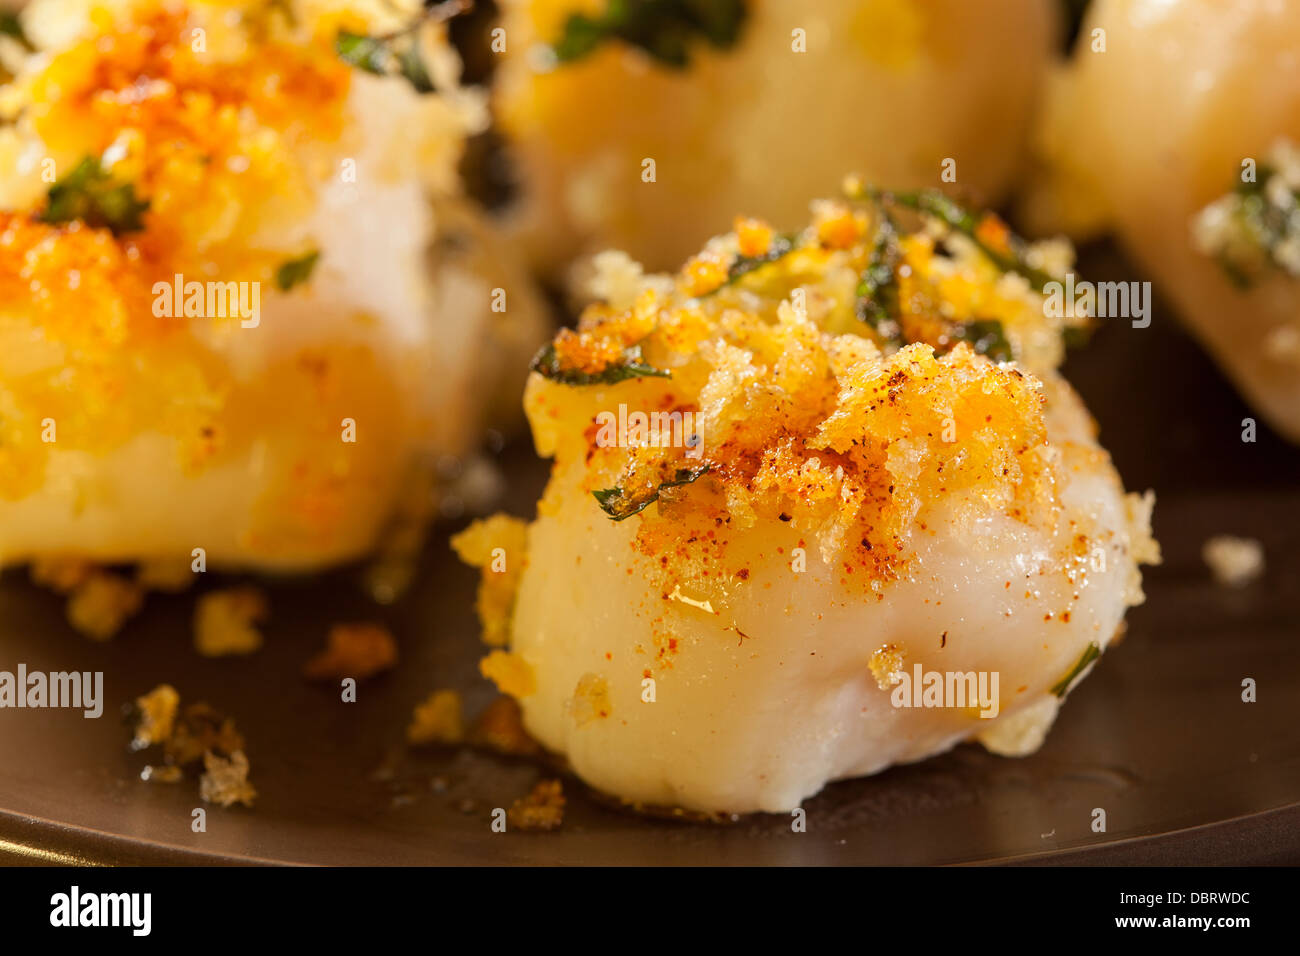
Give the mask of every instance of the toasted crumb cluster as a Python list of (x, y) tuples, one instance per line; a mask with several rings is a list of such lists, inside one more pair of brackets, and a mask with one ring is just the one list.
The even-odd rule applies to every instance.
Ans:
[(537, 783), (528, 795), (515, 801), (506, 814), (511, 828), (527, 831), (551, 831), (560, 827), (563, 821), (564, 809), (566, 803), (560, 780), (542, 780)]
[(148, 203), (141, 230), (122, 235), (77, 223), (43, 223), (49, 179), (9, 185), (3, 203), (11, 212), (0, 225), (0, 304), (20, 301), (40, 311), (41, 324), (84, 347), (120, 344), (126, 337), (163, 335), (166, 327), (151, 307), (153, 279), (178, 273), (221, 275), (223, 279), (269, 279), (286, 252), (251, 247), (248, 240), (275, 218), (306, 209), (313, 191), (301, 158), (308, 144), (337, 142), (343, 127), (343, 104), (352, 79), (352, 69), (333, 52), (332, 34), (340, 19), (322, 18), (295, 29), (271, 5), (144, 2), (102, 4), (91, 13), (82, 36), (38, 58), (0, 93), (0, 112), (17, 123), (0, 137), (0, 169), (17, 165), (22, 147), (36, 141), (61, 179), (87, 157), (97, 159), (115, 184), (129, 185), (138, 199)]
[(406, 731), (407, 742), (413, 745), (442, 744), (458, 744), (464, 740), (465, 735), (462, 698), (455, 690), (440, 690), (434, 692), (416, 707)]
[(142, 605), (145, 591), (136, 583), (117, 574), (95, 570), (73, 588), (69, 596), (67, 607), (68, 620), (77, 631), (94, 640), (101, 641), (110, 639), (119, 631), (127, 619), (134, 615)]
[(194, 645), (199, 654), (208, 657), (251, 654), (260, 649), (263, 642), (262, 634), (255, 625), (265, 620), (270, 609), (264, 593), (251, 586), (210, 592), (200, 597), (196, 605), (194, 631)]
[(192, 704), (180, 709), (180, 696), (172, 686), (163, 684), (135, 700), (137, 722), (131, 746), (134, 751), (161, 745), (163, 762), (143, 768), (141, 779), (152, 782), (173, 783), (181, 780), (186, 769), (203, 764), (199, 791), (204, 800), (228, 807), (238, 802), (251, 807), (258, 794), (247, 779), (250, 766), (244, 751), (244, 740), (231, 719), (223, 716), (205, 703)]
[(331, 628), (325, 649), (306, 663), (303, 675), (312, 680), (351, 678), (362, 680), (395, 666), (398, 656), (397, 645), (391, 633), (384, 627), (373, 624), (339, 624)]

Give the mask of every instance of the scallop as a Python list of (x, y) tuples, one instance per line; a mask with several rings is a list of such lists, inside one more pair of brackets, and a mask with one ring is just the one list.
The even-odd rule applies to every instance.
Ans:
[(1216, 358), (1250, 404), (1285, 437), (1300, 442), (1300, 184), (1300, 52), (1300, 6), (1268, 0), (1123, 0), (1093, 2), (1071, 64), (1052, 84), (1037, 143), (1044, 175), (1025, 204), (1026, 220), (1037, 230), (1065, 229), (1077, 236), (1112, 231), (1176, 309), (1176, 313)]
[(513, 148), (526, 194), (520, 225), (542, 262), (557, 270), (578, 252), (620, 248), (653, 269), (673, 268), (692, 251), (699, 236), (724, 231), (738, 209), (793, 228), (802, 219), (808, 196), (831, 192), (850, 168), (879, 181), (916, 188), (949, 182), (992, 202), (1013, 184), (1022, 160), (1039, 87), (1053, 53), (1055, 6), (1044, 0), (826, 0), (793, 4), (764, 0), (717, 0), (696, 4), (612, 4), (574, 0), (506, 0), (497, 49), (503, 56), (494, 106)]
[[(0, 135), (0, 564), (64, 555), (104, 563), (189, 559), (201, 548), (208, 566), (302, 572), (357, 558), (372, 550), (392, 525), (428, 517), (429, 487), (438, 460), (470, 452), (504, 376), (521, 382), (543, 315), (522, 268), (499, 247), (492, 224), (460, 194), (456, 167), (465, 139), (487, 121), (482, 96), (457, 85), (458, 64), (437, 23), (417, 29), (419, 9), (359, 3), (107, 3), (37, 0), (22, 15), (26, 38), (0, 40), (13, 78), (0, 94), (8, 124)], [(347, 43), (395, 31), (411, 37), (424, 76), (391, 74), (380, 54), (354, 66)]]
[(595, 304), (536, 359), (525, 402), (538, 452), (555, 463), (532, 524), (502, 518), (470, 528), (455, 544), (484, 574), (479, 605), (495, 647), (481, 669), (521, 705), (525, 729), (593, 786), (640, 807), (666, 806), (708, 813), (791, 810), (831, 781), (870, 774), (976, 740), (997, 753), (1020, 756), (1039, 748), (1066, 695), (1122, 632), (1126, 609), (1142, 601), (1140, 565), (1160, 560), (1149, 522), (1153, 497), (1126, 493), (1082, 402), (1055, 369), (1061, 354), (1042, 345), (1066, 332), (1050, 318), (1032, 260), (1069, 268), (1068, 249), (1021, 245), (994, 216), (966, 217), (912, 216), (890, 208), (948, 209), (939, 198), (853, 191), (850, 199), (816, 203), (812, 225), (788, 239), (761, 221), (741, 220), (673, 275), (647, 275), (621, 253), (600, 256)]

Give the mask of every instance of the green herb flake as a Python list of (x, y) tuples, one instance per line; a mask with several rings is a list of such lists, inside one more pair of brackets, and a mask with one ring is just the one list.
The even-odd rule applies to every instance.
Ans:
[(617, 487), (594, 491), (593, 495), (606, 515), (616, 521), (621, 521), (641, 512), (652, 503), (659, 500), (661, 494), (664, 490), (688, 485), (696, 481), (710, 470), (710, 466), (706, 465), (696, 468), (683, 468), (676, 471), (673, 479), (661, 483), (648, 495), (638, 498), (627, 498), (622, 488)]
[(378, 76), (400, 76), (406, 79), (417, 92), (422, 94), (434, 92), (435, 88), (420, 54), (415, 37), (406, 32), (390, 37), (381, 37), (358, 34), (347, 31), (340, 31), (335, 40), (335, 48), (338, 55), (343, 61), (356, 68)]
[(969, 238), (983, 254), (1001, 271), (1020, 274), (1041, 294), (1048, 283), (1056, 281), (1054, 277), (1029, 263), (1027, 257), (1028, 244), (1020, 237), (1008, 231), (1009, 252), (994, 248), (977, 235), (981, 218), (939, 190), (921, 190), (910, 192), (892, 191), (869, 187), (860, 187), (848, 191), (849, 199), (874, 201), (881, 209), (893, 205), (910, 209), (937, 220)]
[(1074, 682), (1087, 667), (1101, 656), (1101, 648), (1095, 643), (1090, 643), (1079, 660), (1065, 676), (1062, 680), (1052, 687), (1050, 692), (1059, 698), (1063, 698)]
[(609, 0), (605, 12), (597, 18), (575, 12), (566, 21), (560, 36), (551, 48), (558, 62), (567, 63), (583, 59), (604, 43), (617, 40), (639, 48), (660, 63), (676, 69), (689, 67), (691, 43), (701, 40), (718, 50), (730, 49), (738, 40), (747, 12), (744, 0)]
[(52, 223), (83, 222), (92, 228), (107, 228), (117, 235), (143, 230), (143, 214), (149, 209), (149, 203), (136, 197), (133, 184), (116, 182), (98, 158), (86, 157), (68, 174), (54, 183), (48, 191), (46, 209), (38, 216), (42, 222)]
[(872, 328), (885, 344), (899, 346), (905, 344), (901, 326), (896, 317), (899, 311), (896, 271), (901, 256), (897, 226), (886, 211), (882, 209), (868, 264), (861, 277), (856, 292), (855, 312), (858, 318)]
[(26, 36), (16, 12), (6, 10), (0, 12), (0, 35), (7, 36), (15, 40), (28, 51), (33, 51), (34, 47)]
[(956, 331), (955, 336), (958, 340), (967, 342), (977, 352), (997, 362), (1011, 361), (1015, 358), (1001, 321), (977, 319), (962, 323)]
[(739, 256), (730, 264), (724, 286), (733, 284), (745, 276), (764, 266), (780, 260), (797, 248), (797, 235), (782, 235), (774, 238), (766, 252), (757, 256)]
[(286, 261), (277, 269), (275, 279), (278, 288), (282, 291), (288, 291), (298, 285), (307, 281), (314, 271), (320, 256), (319, 250), (313, 250), (299, 257)]
[(563, 368), (553, 344), (548, 344), (535, 356), (530, 365), (530, 370), (538, 372), (548, 379), (561, 384), (576, 386), (613, 384), (630, 379), (648, 377), (671, 378), (671, 372), (653, 367), (644, 361), (639, 344), (624, 349), (622, 361), (608, 366), (599, 372), (593, 373)]

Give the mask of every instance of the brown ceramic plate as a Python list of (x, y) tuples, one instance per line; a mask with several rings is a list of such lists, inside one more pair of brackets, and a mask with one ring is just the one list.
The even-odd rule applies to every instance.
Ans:
[[(1261, 427), (1258, 443), (1241, 442), (1241, 420), (1250, 413), (1158, 302), (1151, 328), (1105, 327), (1067, 369), (1093, 410), (1129, 489), (1157, 488), (1156, 530), (1166, 563), (1146, 574), (1147, 604), (1130, 612), (1128, 636), (1072, 695), (1041, 752), (1020, 761), (996, 758), (973, 746), (867, 779), (837, 783), (807, 803), (808, 832), (792, 833), (788, 817), (760, 815), (722, 826), (644, 819), (611, 807), (568, 779), (569, 813), (560, 832), (492, 834), (489, 813), (525, 792), (544, 771), (535, 765), (468, 751), (402, 753), (403, 730), (414, 704), (435, 687), (462, 687), (472, 712), (493, 695), (475, 673), (480, 649), (472, 607), (475, 573), (457, 564), (441, 528), (423, 558), (418, 587), (393, 609), (377, 608), (362, 594), (355, 571), (270, 585), (274, 610), (264, 650), (252, 657), (206, 661), (190, 649), (191, 595), (158, 597), (111, 644), (95, 645), (69, 631), (60, 600), (29, 585), (21, 571), (0, 580), (0, 670), (103, 670), (106, 714), (96, 721), (62, 710), (0, 710), (0, 857), (10, 862), (422, 864), (917, 864), (1002, 861), (1184, 863), (1300, 862), (1300, 453)], [(128, 753), (118, 707), (163, 681), (234, 716), (245, 735), (260, 800), (254, 810), (208, 808), (206, 833), (190, 831), (197, 786), (142, 783), (143, 755)], [(343, 620), (384, 620), (398, 637), (403, 658), (397, 670), (361, 685), (359, 702), (344, 705), (335, 690), (303, 682), (300, 665), (322, 645), (329, 624)], [(1237, 592), (1215, 586), (1199, 555), (1204, 539), (1223, 532), (1261, 539), (1269, 560), (1264, 578)], [(524, 442), (504, 453), (513, 510), (527, 515), (547, 472)], [(1127, 278), (1115, 257), (1095, 249), (1083, 265), (1093, 278)], [(1258, 703), (1241, 702), (1241, 681), (1249, 676), (1258, 682)], [(1090, 829), (1096, 807), (1106, 809), (1107, 832)]]

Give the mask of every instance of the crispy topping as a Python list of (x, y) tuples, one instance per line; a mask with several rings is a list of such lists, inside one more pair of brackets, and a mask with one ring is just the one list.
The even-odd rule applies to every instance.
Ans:
[[(794, 531), (810, 534), (826, 560), (865, 585), (894, 577), (924, 511), (937, 501), (960, 501), (1032, 522), (1050, 516), (1055, 508), (1053, 457), (1047, 445), (1041, 385), (1033, 375), (994, 360), (1014, 360), (1028, 368), (1052, 369), (1061, 357), (1063, 328), (1026, 276), (1031, 251), (991, 216), (976, 216), (943, 198), (918, 193), (898, 199), (893, 212), (881, 205), (845, 200), (815, 204), (814, 224), (785, 245), (762, 222), (738, 220), (736, 233), (713, 240), (672, 282), (644, 276), (621, 308), (598, 302), (584, 313), (577, 332), (560, 332), (552, 349), (565, 367), (598, 374), (634, 347), (644, 363), (672, 377), (624, 376), (589, 394), (554, 375), (534, 376), (526, 401), (539, 450), (583, 463), (584, 487), (613, 519), (638, 518), (638, 545), (646, 554), (673, 556), (666, 566), (704, 572), (707, 551), (720, 558), (728, 531), (780, 516)], [(594, 415), (623, 403), (634, 409), (690, 411), (700, 443), (687, 447), (599, 440)], [(859, 312), (864, 275), (871, 275), (873, 303), (887, 309), (895, 334), (865, 322)], [(639, 273), (607, 258), (602, 265), (620, 270), (621, 282), (596, 282), (596, 287), (621, 288)], [(922, 227), (907, 233), (902, 220), (920, 214)], [(880, 256), (881, 229), (895, 252)], [(584, 430), (573, 426), (573, 414), (591, 422)], [(747, 271), (728, 279), (739, 262)]]
[(406, 730), (407, 742), (413, 745), (442, 744), (457, 744), (462, 742), (465, 736), (462, 700), (460, 694), (453, 690), (440, 690), (434, 692), (415, 708), (411, 721)]

